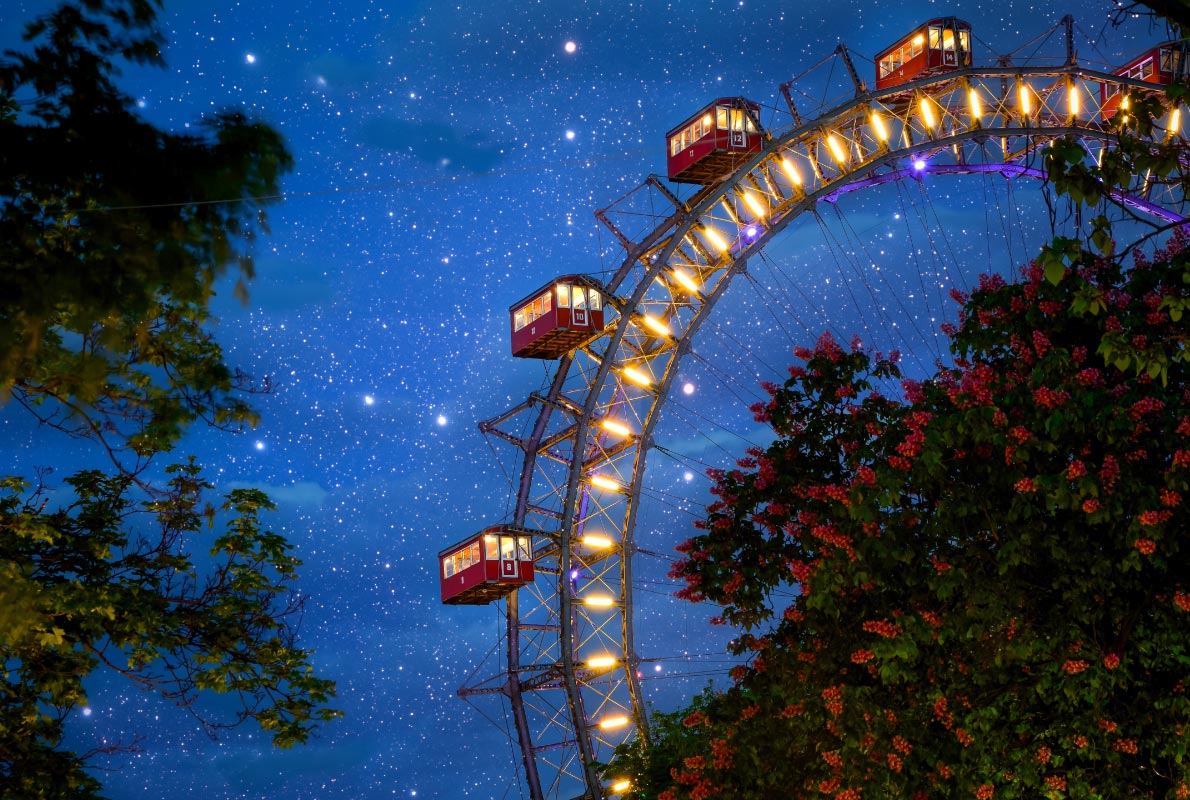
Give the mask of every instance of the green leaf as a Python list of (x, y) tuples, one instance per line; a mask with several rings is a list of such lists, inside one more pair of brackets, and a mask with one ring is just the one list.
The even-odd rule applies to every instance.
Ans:
[(1049, 261), (1045, 264), (1044, 271), (1044, 276), (1047, 281), (1056, 286), (1065, 277), (1067, 270), (1065, 264), (1059, 261)]

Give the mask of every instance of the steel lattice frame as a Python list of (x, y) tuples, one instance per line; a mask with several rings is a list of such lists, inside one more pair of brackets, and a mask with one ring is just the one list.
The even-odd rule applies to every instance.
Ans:
[[(996, 172), (1042, 178), (1040, 149), (1057, 137), (1074, 137), (1095, 160), (1119, 140), (1101, 121), (1099, 86), (1104, 83), (1151, 92), (1154, 86), (1081, 67), (1072, 61), (1061, 68), (976, 67), (927, 78), (880, 92), (866, 92), (857, 80), (857, 97), (766, 142), (763, 151), (720, 183), (682, 203), (654, 177), (596, 216), (615, 234), (627, 255), (606, 286), (606, 303), (619, 313), (600, 337), (558, 361), (548, 390), (481, 424), (481, 430), (513, 444), (523, 453), (513, 523), (534, 531), (538, 581), (509, 598), (506, 671), (460, 691), (463, 696), (497, 692), (509, 697), (531, 798), (608, 795), (594, 765), (609, 762), (614, 747), (639, 735), (648, 741), (648, 721), (638, 679), (639, 655), (634, 641), (632, 578), (635, 523), (652, 435), (680, 362), (703, 322), (746, 261), (801, 213), (844, 192), (921, 174)], [(1183, 217), (1163, 209), (1173, 201), (1141, 176), (1116, 199), (1170, 222)], [(642, 207), (652, 230), (634, 240), (620, 231), (616, 214), (631, 214)], [(588, 527), (619, 532), (619, 541), (611, 548), (591, 549), (580, 538)], [(610, 434), (600, 423), (610, 417), (633, 430), (628, 436)], [(614, 598), (612, 606), (592, 607), (584, 600), (599, 593)], [(588, 658), (611, 654), (616, 665), (592, 669)], [(602, 721), (622, 716), (628, 724), (604, 728)], [(1156, 136), (1181, 135), (1158, 124)], [(591, 482), (598, 477), (611, 481), (602, 489)], [(581, 590), (570, 573), (582, 572)]]

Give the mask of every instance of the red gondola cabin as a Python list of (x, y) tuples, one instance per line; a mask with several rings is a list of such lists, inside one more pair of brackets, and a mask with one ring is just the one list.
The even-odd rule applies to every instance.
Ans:
[(899, 85), (921, 77), (971, 66), (972, 60), (970, 45), (970, 24), (953, 17), (947, 17), (928, 21), (876, 56), (876, 89), (881, 90)]
[(503, 525), (490, 527), (439, 553), (441, 596), (443, 604), (470, 604), (481, 605), (506, 596), (534, 579), (534, 568), (531, 531)]
[[(1172, 84), (1186, 75), (1185, 55), (1189, 43), (1182, 41), (1175, 41), (1161, 44), (1137, 56), (1121, 67), (1112, 71), (1119, 76), (1163, 86)], [(1126, 94), (1118, 84), (1101, 84), (1100, 90), (1101, 112), (1104, 121), (1110, 121), (1116, 113)]]
[(517, 357), (548, 359), (557, 359), (602, 332), (605, 323), (602, 291), (597, 281), (581, 274), (561, 277), (542, 287), (510, 308), (512, 354)]
[(763, 132), (759, 125), (760, 105), (739, 97), (718, 99), (667, 133), (668, 177), (672, 182), (708, 185), (716, 183), (754, 153), (761, 150), (763, 143)]

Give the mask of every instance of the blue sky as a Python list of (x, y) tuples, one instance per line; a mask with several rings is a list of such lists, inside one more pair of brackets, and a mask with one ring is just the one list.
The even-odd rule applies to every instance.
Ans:
[[(222, 489), (249, 484), (269, 490), (280, 506), (271, 526), (291, 539), (304, 562), (302, 588), (310, 597), (302, 635), (321, 670), (338, 681), (345, 717), (299, 751), (277, 752), (247, 727), (210, 741), (185, 713), (114, 681), (95, 682), (89, 714), (71, 721), (79, 748), (141, 736), (140, 752), (101, 775), (112, 798), (514, 798), (523, 796), (500, 704), (475, 711), (454, 694), (497, 641), (497, 609), (445, 608), (438, 604), (435, 555), (444, 546), (509, 514), (511, 454), (491, 444), (476, 428), (548, 381), (548, 365), (509, 358), (507, 306), (557, 274), (607, 271), (618, 256), (592, 214), (664, 167), (664, 133), (711, 98), (741, 94), (778, 108), (778, 88), (846, 43), (867, 75), (875, 52), (925, 19), (954, 13), (973, 24), (977, 62), (987, 63), (1045, 33), (1067, 11), (1078, 14), (1079, 57), (1105, 68), (1164, 36), (1141, 20), (1111, 28), (1107, 0), (1068, 5), (1048, 2), (956, 3), (762, 0), (534, 0), (530, 2), (202, 2), (165, 3), (166, 70), (127, 69), (121, 83), (154, 123), (179, 132), (206, 113), (238, 105), (278, 126), (297, 158), (282, 201), (269, 213), (273, 236), (260, 243), (249, 304), (220, 297), (218, 334), (233, 364), (272, 379), (275, 392), (259, 401), (263, 424), (239, 436), (197, 431), (187, 443)], [(789, 327), (811, 340), (827, 325), (864, 326), (841, 309), (830, 282), (853, 250), (884, 238), (891, 263), (910, 266), (923, 243), (906, 234), (891, 192), (839, 203), (839, 228), (798, 225), (772, 247), (772, 259), (804, 271), (805, 304)], [(1001, 247), (1002, 210), (992, 220), (980, 191), (941, 181), (925, 187), (933, 235), (945, 234), (974, 273)], [(0, 445), (22, 470), (68, 455), (82, 464), (94, 454), (57, 442), (9, 407), (0, 409)], [(734, 335), (757, 336), (757, 294), (744, 289), (724, 302), (699, 349), (731, 372)], [(663, 598), (640, 627), (672, 623), (649, 647), (677, 650), (703, 641), (706, 612)], [(747, 416), (735, 392), (700, 384), (701, 410), (735, 419)], [(679, 412), (669, 434), (698, 460), (719, 430), (698, 430)], [(18, 0), (0, 9), (0, 41), (11, 46), (17, 26), (48, 5)], [(653, 520), (666, 546), (688, 536), (689, 515), (659, 510)], [(924, 303), (908, 270), (899, 270), (885, 292), (901, 305)], [(661, 463), (655, 480), (662, 486), (691, 484), (685, 465)], [(1041, 240), (1048, 228), (1035, 220), (1026, 235)], [(682, 694), (656, 681), (659, 699)]]

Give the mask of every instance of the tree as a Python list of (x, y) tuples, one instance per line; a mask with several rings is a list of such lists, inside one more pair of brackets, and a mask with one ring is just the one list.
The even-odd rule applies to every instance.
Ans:
[(722, 604), (722, 622), (742, 629), (732, 649), (746, 661), (733, 670), (734, 685), (662, 724), (658, 748), (622, 752), (642, 797), (836, 798), (1189, 798), (1190, 545), (1185, 500), (1190, 487), (1190, 372), (1185, 315), (1190, 299), (1190, 236), (1181, 228), (1151, 263), (1137, 253), (1130, 269), (1069, 242), (1045, 250), (1014, 285), (987, 277), (963, 305), (958, 326), (948, 326), (953, 362), (922, 382), (904, 381), (904, 400), (888, 396), (887, 387), (901, 378), (895, 357), (842, 348), (828, 336), (796, 355), (805, 362), (753, 412), (776, 431), (776, 441), (714, 477), (715, 501), (671, 574), (685, 581), (682, 597)]
[(64, 3), (26, 28), (31, 52), (8, 52), (0, 63), (0, 265), (0, 392), (68, 435), (97, 440), (123, 471), (138, 473), (153, 453), (169, 450), (195, 420), (233, 428), (256, 422), (256, 415), (241, 395), (252, 383), (224, 363), (221, 350), (206, 329), (215, 282), (234, 264), (239, 273), (238, 293), (252, 274), (251, 243), (265, 229), (264, 205), (278, 196), (278, 178), (292, 166), (291, 157), (277, 132), (236, 112), (224, 112), (200, 123), (198, 137), (161, 132), (134, 113), (132, 101), (115, 87), (116, 59), (162, 65), (155, 14), (160, 0), (88, 0)]
[(1126, 0), (1116, 4), (1112, 14), (1113, 24), (1117, 26), (1130, 16), (1146, 16), (1156, 24), (1165, 24), (1177, 38), (1182, 38), (1185, 32), (1190, 30), (1190, 5), (1184, 0)]
[[(61, 489), (48, 485), (51, 468), (0, 480), (0, 797), (97, 797), (101, 786), (86, 770), (89, 757), (61, 747), (70, 714), (86, 703), (84, 679), (102, 669), (185, 707), (211, 732), (254, 719), (281, 748), (305, 741), (317, 724), (340, 715), (326, 705), (334, 695), (334, 682), (317, 676), (295, 637), (303, 600), (292, 589), (299, 563), (284, 538), (266, 529), (261, 518), (273, 505), (258, 491), (238, 490), (215, 502), (193, 458), (161, 471), (150, 468), (155, 456), (170, 452), (196, 421), (232, 429), (257, 421), (244, 394), (257, 388), (248, 377), (228, 365), (209, 328), (209, 302), (230, 267), (238, 272), (237, 294), (251, 276), (253, 239), (267, 230), (263, 213), (293, 161), (276, 131), (229, 111), (200, 123), (196, 137), (162, 132), (138, 116), (114, 82), (119, 61), (161, 65), (158, 0), (69, 0), (26, 27), (27, 52), (7, 52), (0, 61), (0, 399), (32, 413), (48, 430), (98, 442), (111, 471), (85, 470), (65, 478)], [(207, 713), (201, 697), (228, 692), (240, 701), (230, 716)]]
[[(215, 567), (201, 572), (187, 550), (216, 510), (204, 504), (205, 484), (193, 462), (171, 468), (167, 489), (157, 499), (139, 505), (130, 498), (131, 478), (84, 471), (65, 480), (75, 496), (71, 504), (48, 512), (47, 488), (7, 479), (0, 500), (0, 628), (6, 675), (0, 686), (0, 780), (6, 797), (93, 797), (100, 785), (84, 771), (87, 758), (59, 748), (66, 720), (86, 699), (83, 680), (100, 667), (183, 706), (213, 732), (254, 718), (281, 748), (306, 741), (315, 723), (339, 716), (325, 705), (334, 694), (334, 683), (314, 675), (307, 652), (297, 648), (294, 621), (302, 600), (289, 589), (300, 563), (282, 537), (261, 527), (260, 515), (274, 506), (258, 490), (233, 490), (222, 507), (225, 528), (208, 547)], [(225, 721), (211, 721), (200, 710), (198, 694), (203, 691), (238, 695), (238, 709)]]

